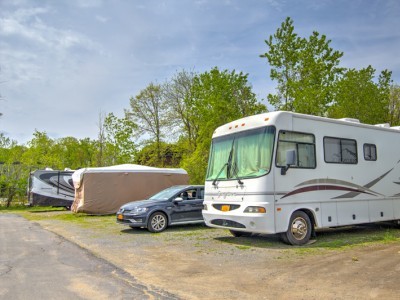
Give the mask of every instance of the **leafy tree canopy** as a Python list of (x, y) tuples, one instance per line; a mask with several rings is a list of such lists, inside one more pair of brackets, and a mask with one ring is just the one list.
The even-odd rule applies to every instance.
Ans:
[(371, 124), (386, 123), (389, 112), (389, 97), (390, 91), (391, 73), (387, 71), (383, 71), (379, 76), (378, 83), (374, 83), (375, 71), (370, 65), (367, 68), (359, 70), (351, 69), (347, 70), (341, 79), (337, 83), (337, 91), (334, 104), (328, 109), (328, 116), (335, 118), (340, 118), (347, 117), (359, 119), (363, 123)]
[(260, 56), (266, 58), (271, 67), (270, 77), (273, 81), (277, 81), (277, 94), (272, 94), (268, 95), (268, 102), (278, 110), (286, 110), (315, 115), (324, 115), (327, 107), (333, 100), (334, 86), (335, 81), (344, 70), (338, 66), (343, 53), (335, 50), (330, 47), (330, 42), (325, 35), (321, 35), (315, 30), (308, 39), (300, 37), (294, 32), (293, 20), (288, 17), (277, 30), (275, 34), (270, 36), (265, 42), (269, 51)]

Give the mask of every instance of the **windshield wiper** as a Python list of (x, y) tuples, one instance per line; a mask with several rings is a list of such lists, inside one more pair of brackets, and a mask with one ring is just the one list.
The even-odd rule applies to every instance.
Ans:
[(230, 165), (232, 157), (234, 141), (236, 141), (233, 139), (230, 152), (229, 154), (228, 161), (224, 164), (214, 180), (212, 184), (215, 186), (218, 179), (220, 175), (226, 166), (227, 168), (227, 175), (229, 174), (230, 170)]
[(222, 172), (224, 169), (224, 168), (228, 166), (228, 162), (224, 164), (221, 169), (212, 183), (215, 187), (216, 183), (217, 179), (218, 181), (219, 176)]
[(241, 185), (244, 183), (241, 180), (241, 179), (238, 174), (237, 165), (236, 163), (233, 163), (232, 170), (232, 175), (234, 175), (236, 179), (237, 179), (239, 184)]

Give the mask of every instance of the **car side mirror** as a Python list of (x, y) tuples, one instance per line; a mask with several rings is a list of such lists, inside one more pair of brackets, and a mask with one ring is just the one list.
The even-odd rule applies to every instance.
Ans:
[(287, 170), (291, 167), (289, 166), (295, 165), (296, 163), (296, 159), (297, 155), (296, 154), (296, 150), (288, 150), (286, 153), (286, 167), (282, 167), (281, 170), (281, 175), (286, 175)]
[(173, 199), (173, 202), (176, 203), (183, 201), (183, 198), (181, 197), (175, 197), (177, 198)]

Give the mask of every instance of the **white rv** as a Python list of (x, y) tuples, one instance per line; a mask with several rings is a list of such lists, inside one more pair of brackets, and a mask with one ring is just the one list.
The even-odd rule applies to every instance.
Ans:
[(369, 125), (360, 123), (354, 119), (332, 119), (287, 112), (271, 112), (241, 119), (222, 126), (216, 129), (213, 136), (206, 179), (203, 216), (208, 227), (228, 228), (234, 236), (250, 235), (252, 233), (281, 233), (282, 239), (289, 244), (300, 245), (307, 243), (316, 228), (322, 228), (381, 221), (400, 220), (400, 127), (391, 127), (387, 124)]

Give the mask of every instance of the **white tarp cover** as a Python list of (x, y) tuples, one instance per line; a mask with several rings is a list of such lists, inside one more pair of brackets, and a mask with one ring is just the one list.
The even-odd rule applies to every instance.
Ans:
[(187, 172), (183, 169), (157, 168), (131, 164), (124, 164), (115, 166), (95, 168), (86, 168), (75, 171), (72, 176), (75, 189), (75, 196), (73, 204), (71, 208), (73, 212), (83, 212), (91, 214), (110, 214), (114, 213), (124, 204), (131, 201), (143, 200), (147, 198), (161, 190), (174, 185), (188, 184), (189, 180)]

